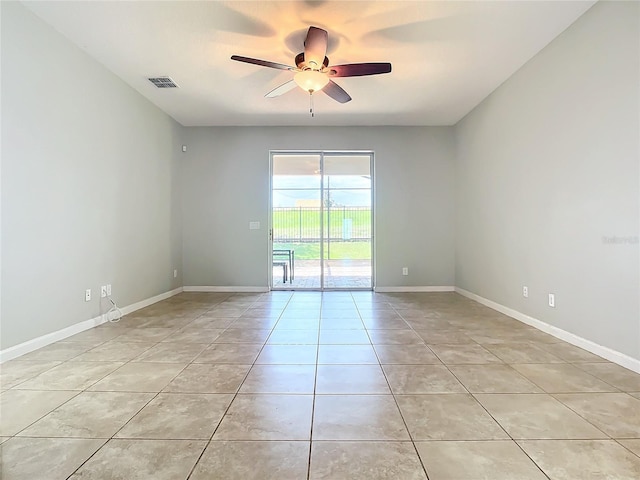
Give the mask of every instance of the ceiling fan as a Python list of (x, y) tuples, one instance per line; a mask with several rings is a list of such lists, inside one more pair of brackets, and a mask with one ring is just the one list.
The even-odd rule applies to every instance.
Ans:
[(235, 55), (231, 56), (232, 60), (278, 69), (296, 72), (294, 78), (277, 87), (264, 96), (271, 98), (279, 96), (298, 86), (311, 95), (315, 92), (322, 91), (330, 97), (341, 103), (349, 102), (351, 98), (347, 92), (331, 79), (338, 77), (352, 77), (382, 74), (391, 72), (391, 63), (358, 63), (329, 66), (329, 60), (326, 56), (328, 37), (327, 31), (317, 27), (311, 26), (308, 31), (304, 43), (304, 51), (295, 56), (296, 67), (264, 60)]

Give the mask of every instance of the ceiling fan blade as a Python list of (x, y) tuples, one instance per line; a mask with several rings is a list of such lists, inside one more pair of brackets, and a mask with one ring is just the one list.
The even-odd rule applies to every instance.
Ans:
[(355, 64), (334, 65), (328, 68), (327, 73), (333, 77), (347, 77), (364, 76), (382, 74), (391, 72), (392, 68), (391, 63), (359, 63)]
[(348, 93), (341, 87), (331, 80), (330, 80), (328, 84), (321, 90), (332, 98), (340, 103), (346, 103), (352, 100)]
[(304, 44), (305, 49), (304, 54), (304, 58), (306, 65), (313, 69), (317, 69), (318, 70), (322, 68), (326, 53), (328, 41), (328, 34), (326, 30), (311, 26), (308, 31)]
[(270, 98), (276, 97), (281, 95), (295, 88), (297, 85), (293, 79), (277, 87), (265, 95), (265, 97)]
[(277, 69), (288, 70), (295, 70), (295, 67), (269, 61), (257, 59), (235, 55), (230, 58), (236, 61), (258, 65)]

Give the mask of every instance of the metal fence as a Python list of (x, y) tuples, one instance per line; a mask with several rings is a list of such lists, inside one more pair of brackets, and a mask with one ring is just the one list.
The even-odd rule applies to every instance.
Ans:
[(277, 243), (294, 243), (319, 242), (321, 225), (324, 226), (324, 240), (348, 242), (353, 241), (367, 241), (371, 239), (371, 209), (366, 207), (332, 206), (321, 209), (317, 207), (279, 207), (273, 208), (273, 241)]

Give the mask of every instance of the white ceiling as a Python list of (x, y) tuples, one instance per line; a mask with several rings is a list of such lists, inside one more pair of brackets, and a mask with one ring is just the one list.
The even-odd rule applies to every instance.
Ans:
[[(588, 9), (596, 1), (482, 1), (336, 1), (328, 0), (270, 1), (25, 1), (26, 6), (184, 126), (241, 125), (453, 125)], [(291, 72), (230, 61), (232, 53), (292, 65), (310, 24), (329, 31), (329, 63), (391, 62), (394, 70), (388, 75), (335, 79), (354, 99), (343, 105), (320, 93), (314, 95), (316, 117), (310, 119), (308, 94), (297, 88), (277, 98), (265, 99), (264, 94), (293, 77)], [(179, 85), (180, 89), (156, 89), (146, 77), (168, 75)]]

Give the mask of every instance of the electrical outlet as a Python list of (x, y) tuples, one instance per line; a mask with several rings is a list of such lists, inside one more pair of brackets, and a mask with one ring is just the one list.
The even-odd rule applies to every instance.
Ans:
[(91, 289), (86, 289), (85, 292), (85, 302), (89, 302), (91, 299)]
[(111, 296), (112, 294), (112, 288), (111, 284), (107, 284), (106, 289), (107, 296)]
[(178, 272), (177, 268), (176, 270), (175, 268), (173, 272), (173, 277), (176, 278), (177, 278)]
[(527, 286), (523, 286), (522, 289), (522, 293), (523, 297), (528, 298), (529, 295), (528, 288)]
[(403, 276), (407, 276), (408, 274), (408, 267), (403, 267), (402, 270), (402, 274)]
[(107, 295), (107, 286), (105, 285), (106, 286), (101, 286), (101, 298), (105, 298)]
[(555, 308), (555, 295), (551, 293), (548, 296), (548, 301), (549, 307)]

